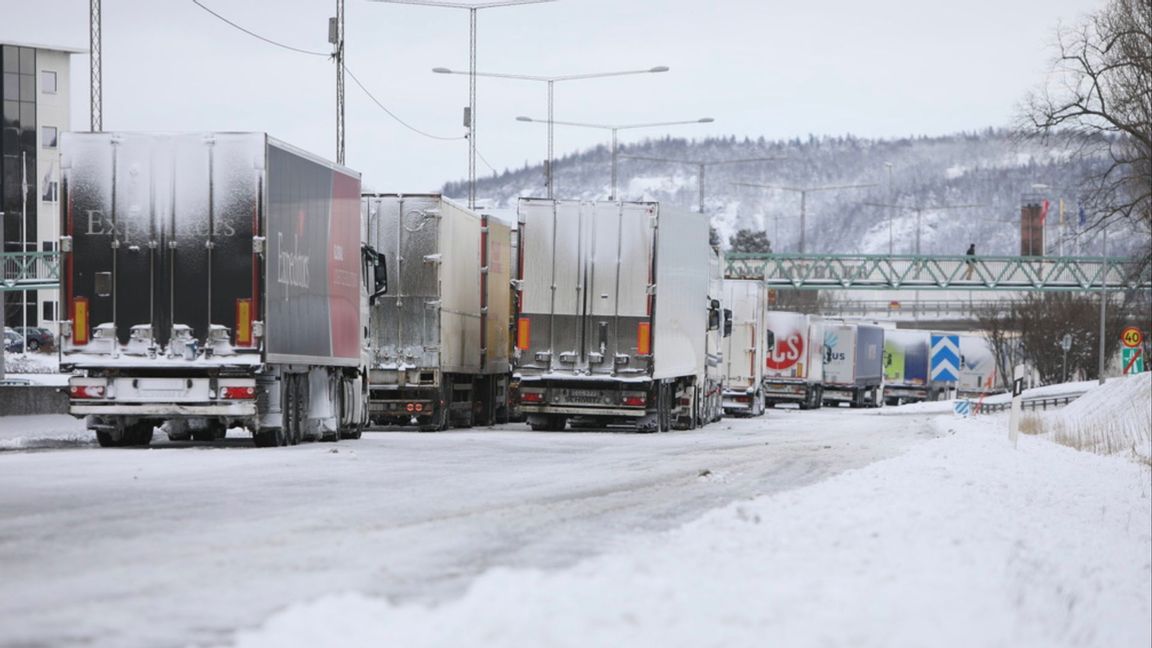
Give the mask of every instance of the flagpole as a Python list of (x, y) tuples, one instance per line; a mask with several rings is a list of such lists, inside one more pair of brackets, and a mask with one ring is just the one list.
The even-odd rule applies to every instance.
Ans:
[(1059, 198), (1059, 204), (1058, 251), (1059, 256), (1064, 257), (1064, 227), (1065, 223), (1064, 212), (1064, 203), (1063, 198)]

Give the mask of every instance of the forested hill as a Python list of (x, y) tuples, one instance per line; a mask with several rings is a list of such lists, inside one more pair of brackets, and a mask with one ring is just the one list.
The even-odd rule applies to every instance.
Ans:
[[(809, 191), (806, 196), (807, 252), (886, 253), (891, 242), (894, 253), (912, 253), (920, 214), (921, 250), (927, 254), (962, 254), (973, 241), (981, 254), (1016, 254), (1019, 244), (1019, 218), (1022, 195), (1032, 191), (1051, 201), (1048, 238), (1051, 255), (1060, 251), (1059, 232), (1064, 231), (1064, 253), (1099, 254), (1101, 236), (1096, 232), (1081, 235), (1077, 230), (1077, 203), (1081, 182), (1100, 161), (1075, 157), (1064, 143), (1021, 140), (1005, 131), (991, 129), (978, 133), (879, 140), (851, 137), (811, 137), (786, 140), (711, 138), (696, 141), (674, 138), (647, 140), (621, 149), (622, 155), (714, 162), (753, 158), (784, 158), (770, 161), (710, 165), (705, 168), (705, 209), (725, 244), (737, 229), (765, 231), (775, 251), (794, 251), (798, 249), (801, 194), (795, 191), (737, 186), (746, 183), (803, 188), (870, 184), (865, 188)], [(620, 196), (625, 199), (653, 200), (694, 210), (698, 209), (698, 165), (619, 158)], [(557, 159), (556, 195), (560, 198), (605, 199), (610, 189), (610, 150), (605, 145)], [(544, 178), (541, 164), (479, 178), (477, 194), (481, 206), (513, 208), (518, 197), (544, 195)], [(465, 182), (449, 182), (443, 192), (458, 199), (467, 195)], [(1133, 237), (1112, 236), (1112, 251)], [(1060, 229), (1059, 198), (1065, 203), (1065, 228)], [(891, 163), (891, 185), (886, 163)]]

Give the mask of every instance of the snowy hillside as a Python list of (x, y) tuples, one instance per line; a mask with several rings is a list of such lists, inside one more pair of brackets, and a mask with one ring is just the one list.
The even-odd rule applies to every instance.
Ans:
[[(740, 183), (809, 187), (868, 185), (872, 187), (810, 192), (806, 195), (807, 252), (886, 253), (889, 248), (889, 214), (894, 253), (914, 252), (918, 206), (922, 208), (921, 251), (936, 254), (962, 254), (972, 241), (982, 254), (1015, 254), (1018, 250), (1021, 194), (1035, 191), (1051, 201), (1048, 238), (1050, 253), (1058, 252), (1058, 199), (1065, 199), (1064, 254), (1099, 254), (1101, 241), (1097, 233), (1076, 236), (1077, 186), (1090, 170), (1090, 163), (1070, 159), (1067, 147), (1014, 139), (1007, 131), (990, 130), (980, 133), (887, 140), (870, 140), (851, 137), (812, 137), (782, 141), (723, 138), (697, 141), (664, 138), (621, 147), (622, 155), (711, 162), (757, 158), (785, 158), (780, 160), (710, 165), (705, 170), (705, 208), (726, 244), (731, 233), (742, 228), (766, 230), (776, 252), (797, 251), (799, 239), (800, 192), (736, 186)], [(698, 203), (698, 165), (619, 158), (620, 197), (660, 201), (695, 210)], [(557, 159), (556, 195), (560, 198), (603, 199), (610, 193), (610, 150), (604, 146)], [(544, 176), (540, 164), (479, 178), (477, 196), (485, 207), (512, 207), (518, 197), (544, 195)], [(463, 198), (467, 190), (465, 182), (450, 182), (443, 187), (446, 194)], [(976, 205), (965, 209), (933, 209), (940, 206)], [(1119, 240), (1131, 237), (1111, 236), (1112, 253)], [(891, 198), (886, 166), (892, 164)], [(899, 210), (875, 205), (899, 204)]]

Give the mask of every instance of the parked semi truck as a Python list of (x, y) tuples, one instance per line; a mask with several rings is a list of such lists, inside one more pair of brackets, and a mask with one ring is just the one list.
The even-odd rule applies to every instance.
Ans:
[(629, 425), (642, 432), (694, 427), (716, 416), (705, 405), (708, 332), (723, 328), (720, 301), (709, 299), (711, 251), (706, 218), (650, 202), (583, 202), (522, 198), (519, 205), (517, 362), (521, 408), (533, 430), (562, 430), (570, 422), (576, 426)]
[(770, 406), (780, 403), (797, 403), (801, 409), (812, 409), (821, 407), (823, 400), (824, 357), (823, 342), (823, 322), (818, 316), (792, 312), (770, 310), (765, 312), (765, 326), (775, 343), (766, 350), (763, 382), (765, 405)]
[(172, 439), (219, 439), (233, 425), (248, 428), (258, 446), (295, 444), (302, 440), (357, 438), (367, 418), (364, 332), (369, 294), (386, 290), (386, 280), (372, 250), (360, 247), (359, 175), (260, 133), (141, 134), (137, 133), (67, 133), (62, 136), (62, 285), (61, 368), (81, 373), (69, 379), (69, 413), (86, 419), (102, 446), (147, 445), (160, 424)]
[(972, 396), (999, 391), (1005, 387), (1005, 383), (997, 370), (993, 350), (985, 337), (977, 334), (961, 334), (959, 338), (960, 348), (960, 370), (957, 388), (961, 395)]
[(930, 334), (927, 330), (907, 329), (885, 329), (884, 348), (884, 402), (889, 405), (896, 405), (934, 399), (929, 379)]
[(375, 301), (371, 308), (369, 409), (372, 422), (379, 425), (416, 425), (424, 431), (507, 421), (509, 414), (511, 286), (511, 228), (501, 221), (482, 215), (437, 194), (365, 194), (362, 205), (369, 244), (384, 254), (391, 285), (388, 296)]
[(824, 327), (824, 365), (823, 396), (824, 404), (834, 406), (846, 401), (851, 407), (876, 407), (882, 405), (884, 372), (883, 360), (885, 329), (880, 326), (870, 324), (827, 321)]
[(725, 414), (740, 416), (758, 416), (763, 413), (765, 405), (764, 384), (765, 355), (773, 346), (772, 334), (764, 325), (767, 289), (761, 281), (728, 279), (724, 281), (722, 303), (730, 309), (732, 316), (731, 333), (724, 346), (724, 363), (726, 383), (723, 395), (723, 407)]

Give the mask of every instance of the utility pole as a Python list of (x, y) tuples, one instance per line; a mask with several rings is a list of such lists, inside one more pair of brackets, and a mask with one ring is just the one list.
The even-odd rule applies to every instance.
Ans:
[(1105, 350), (1106, 308), (1107, 294), (1106, 290), (1107, 256), (1108, 231), (1106, 220), (1103, 224), (1103, 260), (1101, 274), (1100, 309), (1098, 356), (1098, 383), (1102, 385), (1105, 381)]
[[(888, 181), (887, 201), (890, 205), (894, 202), (893, 195), (893, 164), (890, 162), (886, 162), (887, 175)], [(889, 210), (888, 226), (889, 232), (889, 247), (888, 252), (889, 258), (894, 254), (894, 220), (892, 210)]]
[(337, 146), (336, 151), (336, 163), (343, 165), (345, 161), (345, 79), (344, 56), (344, 0), (337, 0), (337, 10), (336, 17), (329, 20), (329, 41), (334, 47), (332, 56), (336, 64), (336, 108), (337, 112), (336, 129)]
[(799, 193), (801, 197), (800, 212), (799, 254), (804, 254), (806, 250), (806, 197), (808, 193), (815, 192), (859, 188), (867, 188), (877, 186), (873, 184), (840, 185), (830, 186), (817, 186), (799, 187), (776, 185), (767, 185), (751, 183), (734, 183), (735, 185), (789, 191)]
[(90, 131), (97, 132), (102, 132), (102, 90), (101, 23), (101, 0), (90, 0)]
[[(705, 167), (729, 164), (737, 164), (785, 160), (787, 157), (767, 157), (709, 161), (676, 159), (622, 154), (618, 157), (633, 159), (691, 165), (696, 165), (698, 172), (698, 211), (703, 215), (705, 200)], [(712, 121), (709, 117), (705, 119)], [(701, 118), (701, 122), (706, 121)]]
[[(928, 205), (899, 205), (887, 203), (861, 203), (864, 205), (875, 207), (881, 207), (890, 209), (904, 209), (912, 211), (916, 214), (916, 227), (914, 247), (913, 252), (915, 256), (921, 256), (921, 234), (922, 216), (925, 211), (941, 211), (946, 210), (978, 208), (983, 206), (976, 204), (927, 206)], [(890, 220), (890, 231), (891, 229), (891, 218)], [(890, 246), (890, 256), (892, 251)]]

